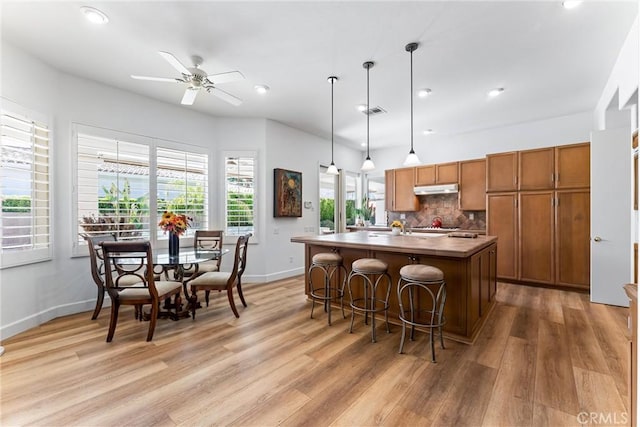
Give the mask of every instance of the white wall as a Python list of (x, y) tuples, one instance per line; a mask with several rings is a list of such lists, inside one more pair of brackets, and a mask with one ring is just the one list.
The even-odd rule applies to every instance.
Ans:
[[(71, 257), (77, 225), (72, 221), (72, 123), (78, 123), (184, 143), (207, 148), (211, 157), (210, 182), (212, 227), (223, 227), (223, 205), (216, 203), (223, 189), (220, 153), (224, 151), (250, 150), (258, 152), (259, 213), (258, 234), (249, 249), (249, 261), (244, 280), (261, 282), (302, 272), (304, 263), (302, 247), (294, 246), (287, 238), (303, 228), (294, 227), (283, 232), (280, 239), (266, 239), (272, 231), (272, 175), (274, 166), (303, 171), (305, 191), (317, 188), (318, 158), (330, 157), (330, 142), (264, 119), (244, 119), (218, 118), (192, 111), (179, 105), (168, 104), (59, 72), (4, 41), (2, 45), (2, 97), (27, 108), (49, 116), (52, 124), (53, 192), (53, 223), (52, 228), (53, 260), (45, 262), (0, 270), (0, 337), (7, 337), (59, 316), (93, 309), (96, 291), (90, 275), (88, 257)], [(360, 162), (360, 152), (339, 149), (340, 153), (356, 163)], [(305, 211), (304, 223), (317, 226), (311, 215)], [(222, 262), (225, 268), (231, 261), (230, 257)], [(294, 256), (294, 263), (281, 255)], [(305, 200), (315, 194), (305, 192)], [(267, 128), (271, 133), (267, 145)]]
[[(498, 128), (488, 129), (476, 132), (454, 135), (445, 135), (431, 134), (418, 144), (414, 143), (415, 150), (423, 164), (430, 164), (482, 158), (488, 154), (568, 144), (588, 141), (593, 124), (593, 112), (590, 111), (576, 114)], [(384, 170), (402, 167), (409, 149), (408, 144), (406, 149), (396, 147), (372, 151), (371, 156), (375, 163), (377, 170), (382, 172), (376, 175), (382, 175)]]

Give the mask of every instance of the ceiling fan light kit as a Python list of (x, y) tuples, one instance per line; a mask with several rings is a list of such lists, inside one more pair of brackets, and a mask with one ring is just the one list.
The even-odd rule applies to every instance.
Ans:
[(413, 63), (412, 61), (413, 53), (418, 47), (418, 43), (410, 43), (405, 46), (405, 50), (410, 53), (410, 107), (410, 150), (403, 164), (405, 166), (414, 166), (420, 164), (420, 160), (416, 154), (414, 150), (413, 141)]
[(243, 74), (238, 71), (232, 71), (216, 74), (207, 74), (203, 69), (199, 68), (203, 61), (202, 57), (196, 56), (191, 57), (194, 67), (188, 68), (183, 64), (172, 54), (168, 52), (161, 51), (157, 52), (173, 67), (181, 74), (181, 77), (172, 78), (131, 75), (134, 79), (151, 81), (184, 83), (188, 84), (180, 104), (191, 106), (194, 102), (198, 93), (202, 89), (231, 104), (237, 106), (243, 103), (241, 99), (217, 87), (217, 85), (241, 80), (245, 80)]
[[(361, 168), (362, 171), (366, 172), (371, 171), (375, 169), (375, 165), (371, 159), (369, 151), (370, 150), (369, 137), (369, 115), (371, 114), (366, 114), (367, 118), (367, 127), (366, 148), (367, 148), (366, 152), (367, 156)], [(370, 104), (369, 93), (369, 70), (374, 66), (374, 62), (370, 61), (363, 62), (363, 66), (367, 71), (367, 101), (366, 110), (368, 113)]]

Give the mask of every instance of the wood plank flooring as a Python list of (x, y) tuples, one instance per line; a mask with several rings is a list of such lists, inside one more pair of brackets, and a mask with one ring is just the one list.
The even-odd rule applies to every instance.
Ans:
[(446, 350), (436, 347), (438, 364), (430, 363), (427, 334), (417, 334), (417, 340), (405, 342), (405, 354), (398, 354), (401, 327), (392, 325), (392, 334), (385, 333), (383, 322), (378, 322), (378, 343), (370, 343), (370, 329), (357, 316), (353, 334), (348, 334), (349, 312), (344, 320), (334, 308), (332, 326), (327, 326), (325, 313), (319, 308), (309, 320), (310, 304), (303, 292), (303, 276), (270, 283), (244, 285), (249, 308), (239, 307), (241, 318), (235, 319), (223, 294), (213, 294), (211, 306), (199, 310), (195, 320), (159, 320), (152, 343), (145, 342), (148, 324), (134, 320), (132, 308), (122, 308), (113, 343), (105, 343), (110, 310), (104, 308), (97, 321), (91, 321), (89, 312), (57, 319), (3, 341), (6, 351), (0, 359), (0, 425), (85, 426), (157, 425), (164, 426), (223, 425), (254, 426), (375, 426), (542, 426), (579, 425), (579, 412), (604, 414), (612, 424), (628, 420), (629, 346), (626, 335), (627, 309), (590, 303), (587, 294), (499, 283), (496, 308), (473, 346), (446, 340)]

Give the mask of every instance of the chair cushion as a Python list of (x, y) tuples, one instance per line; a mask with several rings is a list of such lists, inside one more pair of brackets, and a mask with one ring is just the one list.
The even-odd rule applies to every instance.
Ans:
[(356, 260), (352, 264), (352, 270), (364, 273), (370, 273), (374, 274), (379, 273), (385, 273), (388, 268), (388, 264), (382, 260), (371, 258), (365, 258)]
[(442, 271), (436, 267), (420, 264), (412, 264), (403, 266), (400, 270), (400, 275), (404, 278), (410, 280), (428, 282), (439, 281), (443, 280), (444, 275)]
[[(118, 296), (121, 301), (131, 300), (145, 298), (150, 298), (150, 294), (148, 288), (144, 287), (132, 287), (130, 288), (124, 289), (119, 292)], [(181, 282), (171, 281), (156, 281), (155, 284), (159, 296), (163, 296), (170, 293), (176, 289), (180, 290), (182, 286)]]
[(206, 287), (217, 287), (222, 288), (226, 287), (228, 281), (231, 275), (231, 272), (208, 272), (199, 276), (193, 280), (188, 283), (193, 287), (201, 286)]
[(319, 253), (313, 256), (312, 261), (313, 264), (332, 265), (337, 265), (342, 264), (343, 260), (342, 256), (337, 253), (330, 252), (332, 253)]

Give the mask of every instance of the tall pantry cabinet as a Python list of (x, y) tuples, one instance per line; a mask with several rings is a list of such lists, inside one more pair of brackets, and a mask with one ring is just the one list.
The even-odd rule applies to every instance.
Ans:
[(487, 211), (488, 234), (498, 236), (498, 277), (509, 280), (588, 289), (589, 281), (590, 244), (589, 240), (590, 222), (590, 160), (589, 143), (487, 155)]

